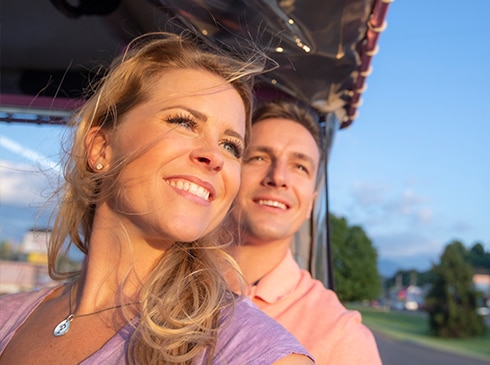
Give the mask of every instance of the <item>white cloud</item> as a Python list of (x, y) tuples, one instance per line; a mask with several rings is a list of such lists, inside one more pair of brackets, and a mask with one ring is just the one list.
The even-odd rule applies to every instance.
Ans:
[(55, 170), (58, 174), (59, 170), (59, 164), (49, 159), (41, 154), (22, 145), (4, 136), (0, 136), (0, 146), (26, 159), (39, 165), (40, 167)]
[(381, 251), (384, 257), (391, 258), (398, 258), (406, 256), (423, 255), (439, 255), (441, 252), (441, 242), (424, 234), (405, 231), (403, 232), (393, 232), (386, 234), (378, 234), (371, 237), (379, 251)]
[(28, 164), (14, 164), (8, 161), (0, 160), (0, 202), (4, 204), (11, 204), (19, 206), (26, 206), (31, 204), (38, 205), (43, 203), (50, 191), (50, 180), (52, 177), (41, 171), (38, 167)]
[(435, 218), (431, 199), (417, 190), (412, 184), (407, 183), (402, 187), (395, 187), (383, 182), (368, 181), (361, 183), (354, 183), (350, 188), (348, 203), (348, 209), (342, 209), (341, 215), (346, 217), (350, 225), (355, 224), (361, 225), (377, 249), (380, 258), (413, 265), (419, 260), (421, 266), (427, 266), (431, 261), (436, 261), (440, 255), (444, 246), (447, 242), (440, 238), (442, 225)]
[(431, 223), (433, 218), (432, 208), (429, 206), (430, 200), (426, 197), (417, 193), (412, 189), (407, 188), (401, 191), (393, 189), (386, 185), (373, 182), (367, 182), (363, 183), (357, 183), (352, 186), (351, 193), (349, 216), (358, 224), (364, 225), (375, 231), (396, 231), (411, 228), (420, 227)]
[(368, 207), (376, 204), (380, 204), (384, 201), (385, 197), (388, 192), (388, 188), (378, 183), (370, 182), (358, 182), (353, 184), (351, 193), (355, 203), (361, 207)]
[(419, 223), (431, 223), (431, 222), (433, 218), (433, 213), (431, 209), (429, 208), (422, 208), (417, 212), (416, 217)]

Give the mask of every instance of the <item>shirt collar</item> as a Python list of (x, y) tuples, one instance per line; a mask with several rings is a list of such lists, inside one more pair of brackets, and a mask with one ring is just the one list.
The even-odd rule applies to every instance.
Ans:
[(254, 297), (256, 297), (268, 303), (275, 303), (294, 290), (301, 277), (301, 271), (298, 265), (294, 259), (290, 248), (283, 260), (271, 271), (260, 279), (258, 283), (251, 288), (249, 293)]

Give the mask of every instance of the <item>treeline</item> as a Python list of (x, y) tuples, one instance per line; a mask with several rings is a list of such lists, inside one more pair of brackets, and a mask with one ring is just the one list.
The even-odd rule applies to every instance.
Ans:
[[(398, 270), (391, 278), (386, 278), (384, 286), (388, 288), (392, 287), (398, 284), (402, 286), (416, 285), (423, 286), (432, 283), (434, 277), (432, 268), (426, 271), (418, 271), (414, 269), (404, 270)], [(490, 252), (486, 252), (482, 243), (477, 242), (470, 248), (461, 250), (461, 254), (465, 261), (472, 267), (475, 272), (483, 271), (484, 272), (490, 272)], [(459, 241), (455, 240), (448, 244), (446, 247), (457, 242), (461, 246), (465, 247), (465, 245)], [(437, 263), (433, 263), (434, 266)]]
[[(431, 287), (426, 299), (426, 305), (429, 316), (429, 326), (431, 331), (435, 336), (442, 337), (460, 338), (484, 336), (486, 329), (483, 317), (478, 314), (477, 310), (482, 294), (476, 290), (472, 280), (476, 268), (475, 263), (479, 265), (485, 264), (486, 253), (479, 247), (468, 250), (460, 241), (452, 241), (445, 249), (438, 264), (433, 265)], [(486, 267), (479, 266), (482, 270)]]
[[(430, 288), (425, 299), (426, 308), (429, 315), (429, 328), (434, 336), (458, 338), (482, 336), (486, 330), (483, 317), (477, 314), (477, 308), (481, 302), (482, 294), (476, 290), (473, 281), (474, 271), (490, 272), (490, 252), (485, 252), (484, 246), (478, 242), (468, 249), (459, 241), (452, 241), (445, 248), (438, 262), (433, 263), (432, 268), (424, 273), (413, 270), (400, 271), (385, 281), (385, 287), (416, 285)], [(335, 286), (335, 290), (341, 301), (348, 302), (379, 298), (381, 290), (380, 276), (377, 269), (377, 251), (362, 227), (354, 225), (350, 226), (345, 218), (329, 214), (331, 256)]]
[(490, 252), (485, 252), (483, 245), (479, 243), (474, 244), (469, 250), (462, 242), (456, 240), (449, 243), (445, 248), (438, 262), (433, 264), (431, 270), (424, 272), (418, 272), (414, 270), (399, 271), (385, 283), (387, 287), (398, 285), (406, 286), (411, 285), (426, 286), (430, 288), (425, 299), (426, 309), (429, 315), (429, 327), (432, 334), (439, 337), (461, 338), (483, 336), (486, 330), (484, 319), (477, 312), (477, 308), (483, 301), (483, 293), (477, 291), (473, 282), (473, 277), (476, 272), (490, 273)]
[(350, 226), (345, 218), (329, 214), (331, 254), (331, 259), (336, 293), (341, 301), (348, 302), (375, 299), (379, 297), (381, 290), (381, 285), (380, 278), (377, 267), (378, 254), (372, 242), (362, 228), (356, 225)]

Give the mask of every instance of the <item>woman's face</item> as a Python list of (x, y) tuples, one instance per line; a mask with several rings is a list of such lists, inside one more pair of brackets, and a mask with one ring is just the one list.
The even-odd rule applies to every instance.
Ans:
[(242, 100), (236, 90), (221, 78), (206, 71), (199, 70), (175, 70), (164, 73), (152, 86), (147, 100), (122, 116), (119, 128), (109, 136), (109, 142), (106, 151), (111, 164), (127, 156), (135, 156), (122, 170), (116, 181), (116, 193), (109, 203), (110, 211), (123, 222), (130, 235), (157, 243), (162, 239), (174, 241), (192, 241), (207, 234), (223, 220), (238, 190), (240, 182), (241, 157), (244, 146), (245, 124), (245, 112)]

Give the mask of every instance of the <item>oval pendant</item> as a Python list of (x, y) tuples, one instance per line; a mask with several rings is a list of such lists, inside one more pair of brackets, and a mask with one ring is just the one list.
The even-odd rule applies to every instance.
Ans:
[(69, 331), (72, 319), (69, 317), (59, 323), (55, 328), (53, 332), (53, 335), (59, 337), (57, 336), (62, 336), (66, 334)]

